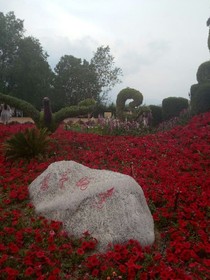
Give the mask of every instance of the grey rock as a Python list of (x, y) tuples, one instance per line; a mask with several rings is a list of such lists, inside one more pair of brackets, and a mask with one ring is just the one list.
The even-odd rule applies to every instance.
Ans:
[(70, 235), (80, 236), (87, 231), (99, 241), (99, 251), (105, 251), (108, 244), (124, 243), (130, 239), (138, 240), (143, 247), (150, 245), (154, 242), (154, 222), (141, 187), (132, 177), (112, 171), (92, 169), (73, 161), (59, 161), (52, 164), (30, 184), (29, 189), (30, 197), (37, 213), (51, 220), (57, 220), (62, 222), (66, 231)]

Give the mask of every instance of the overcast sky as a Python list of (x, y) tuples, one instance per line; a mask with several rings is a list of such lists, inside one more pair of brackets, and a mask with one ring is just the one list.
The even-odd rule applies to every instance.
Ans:
[(196, 82), (196, 74), (198, 66), (203, 62), (209, 60), (209, 52), (207, 47), (208, 29), (205, 23), (210, 16), (210, 0), (204, 0), (0, 0), (0, 11), (5, 14), (13, 10), (17, 18), (24, 20), (25, 35), (31, 35), (37, 38), (49, 56), (48, 61), (53, 69), (62, 56), (67, 54), (90, 61), (99, 46), (110, 46), (111, 53), (115, 58), (115, 65), (123, 70), (122, 83), (115, 87), (109, 94), (110, 100), (116, 102), (116, 97), (119, 91), (127, 86), (140, 91), (144, 97), (143, 103), (148, 105), (153, 104), (161, 104), (164, 98), (172, 96), (188, 98), (190, 86)]

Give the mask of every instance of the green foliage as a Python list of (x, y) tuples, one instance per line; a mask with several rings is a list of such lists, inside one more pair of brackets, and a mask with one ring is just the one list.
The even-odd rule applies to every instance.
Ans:
[(48, 63), (47, 60), (48, 55), (44, 52), (39, 41), (32, 37), (24, 37), (23, 21), (16, 18), (13, 12), (11, 12), (5, 15), (0, 12), (0, 92), (11, 95), (31, 103), (38, 109), (41, 110), (41, 101), (45, 95), (50, 94), (51, 87), (51, 83), (53, 75)]
[(170, 119), (179, 115), (182, 110), (187, 109), (189, 105), (188, 106), (188, 101), (186, 98), (178, 97), (169, 97), (164, 99), (163, 98), (162, 104), (162, 108), (163, 120), (165, 121)]
[(112, 114), (112, 116), (116, 116), (116, 105), (113, 103), (109, 104), (107, 107), (106, 105), (106, 110), (107, 112), (111, 112)]
[(159, 125), (162, 121), (162, 107), (155, 105), (150, 105), (149, 107), (151, 111), (152, 115), (151, 125), (154, 126), (155, 126)]
[(101, 90), (98, 80), (97, 74), (94, 69), (94, 67), (85, 60), (82, 60), (71, 55), (66, 55), (61, 58), (59, 62), (55, 68), (54, 91), (53, 100), (52, 106), (53, 110), (58, 110), (65, 106), (76, 105), (81, 101), (89, 98), (92, 99), (97, 100)]
[(124, 118), (124, 116), (125, 104), (128, 99), (133, 99), (133, 101), (129, 103), (129, 107), (131, 111), (134, 111), (136, 107), (137, 107), (142, 104), (143, 98), (143, 97), (142, 93), (134, 89), (128, 87), (120, 91), (117, 97), (116, 104), (116, 111), (117, 117), (121, 120), (125, 119)]
[[(190, 90), (191, 104), (191, 114), (194, 115), (206, 112), (210, 110), (210, 61), (206, 61), (200, 65), (197, 71), (197, 78), (198, 84), (196, 84), (192, 85)], [(209, 28), (208, 40), (208, 46), (210, 52), (210, 30)], [(206, 23), (208, 27), (210, 27), (210, 18), (208, 18), (207, 23)]]
[(99, 115), (102, 116), (105, 114), (103, 113), (107, 111), (107, 110), (105, 105), (101, 103), (96, 103), (96, 105), (94, 107), (93, 112), (93, 116), (94, 118), (98, 118)]
[[(94, 108), (94, 106), (76, 106), (66, 107), (62, 109), (55, 113), (52, 113), (50, 108), (50, 104), (48, 102), (49, 108), (44, 108), (44, 112), (40, 112), (34, 108), (34, 106), (27, 102), (17, 98), (12, 97), (8, 95), (5, 95), (0, 93), (0, 102), (5, 103), (11, 106), (21, 110), (28, 116), (32, 118), (38, 128), (47, 128), (49, 131), (54, 132), (62, 121), (66, 118), (72, 117), (76, 117), (80, 115), (86, 115), (93, 112)], [(48, 98), (44, 98), (47, 99), (48, 101)]]
[[(146, 115), (150, 113), (151, 111), (149, 107), (150, 106), (143, 105), (138, 107), (134, 110), (132, 110), (132, 114), (126, 114), (125, 112), (126, 119), (130, 121), (136, 121), (142, 123), (142, 119), (143, 115)], [(131, 109), (128, 104), (128, 107), (127, 107), (130, 112)]]
[(5, 15), (1, 12), (0, 13), (0, 92), (7, 93), (11, 91), (12, 86), (10, 81), (11, 79), (12, 70), (15, 59), (16, 61), (17, 54), (17, 50), (19, 42), (22, 39), (24, 30), (23, 27), (23, 21), (19, 19), (16, 19), (16, 18), (13, 12), (10, 12)]
[(46, 154), (49, 146), (50, 139), (48, 135), (48, 132), (46, 128), (38, 130), (39, 129), (33, 128), (31, 129), (27, 129), (23, 132), (19, 132), (4, 142), (3, 147), (5, 151), (5, 156), (7, 159), (11, 159), (13, 160), (17, 159), (24, 158), (29, 160), (33, 158), (42, 157)]
[(88, 98), (84, 100), (79, 102), (78, 106), (86, 106), (87, 107), (88, 106), (92, 106), (96, 104), (94, 103), (96, 103), (94, 99), (90, 98)]
[(190, 97), (192, 98), (194, 94), (195, 94), (198, 89), (200, 85), (198, 84), (193, 84), (190, 89)]
[(50, 94), (50, 86), (53, 78), (53, 74), (47, 61), (48, 56), (43, 50), (38, 40), (32, 37), (26, 37), (20, 41), (18, 46), (17, 57), (14, 63), (13, 67), (13, 71), (11, 75), (11, 80), (14, 85), (11, 89), (11, 95), (29, 102), (35, 106), (36, 108), (40, 110), (42, 106), (42, 100), (45, 96)]
[(34, 108), (34, 106), (27, 102), (17, 98), (7, 95), (0, 93), (0, 101), (1, 103), (5, 103), (9, 105), (10, 107), (14, 107), (18, 109), (23, 111), (25, 115), (31, 117), (37, 125), (39, 122), (39, 111)]
[(201, 84), (193, 94), (191, 97), (191, 107), (192, 115), (194, 115), (205, 112), (210, 111), (210, 81), (209, 83), (205, 83)]
[(111, 112), (112, 114), (112, 116), (116, 116), (116, 105), (114, 103), (107, 105), (100, 103), (96, 103), (96, 105), (94, 107), (92, 115), (94, 118), (98, 118), (98, 116), (99, 116), (103, 117), (105, 112)]
[(118, 77), (122, 76), (122, 72), (121, 68), (115, 67), (114, 64), (114, 58), (110, 53), (110, 47), (108, 46), (105, 47), (103, 46), (97, 48), (97, 50), (94, 54), (94, 56), (91, 60), (91, 64), (95, 70), (98, 79), (99, 85), (102, 91), (102, 96), (100, 96), (100, 101), (105, 101), (107, 97), (107, 93), (117, 84), (121, 82), (120, 78)]
[(80, 115), (86, 115), (93, 112), (94, 107), (92, 106), (88, 106), (90, 107), (84, 106), (69, 106), (71, 107), (66, 107), (53, 114), (54, 116), (53, 115), (56, 124), (58, 124), (64, 120), (64, 119), (72, 117), (76, 117)]
[(202, 63), (199, 67), (197, 71), (197, 79), (198, 83), (210, 82), (210, 61), (205, 61), (207, 62)]

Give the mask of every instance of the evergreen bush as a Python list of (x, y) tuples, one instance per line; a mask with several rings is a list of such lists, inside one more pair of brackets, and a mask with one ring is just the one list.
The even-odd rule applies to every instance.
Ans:
[(79, 102), (78, 105), (79, 106), (83, 106), (81, 107), (85, 106), (83, 107), (88, 106), (94, 106), (96, 104), (95, 100), (91, 98), (88, 98), (84, 100)]
[(210, 61), (205, 61), (207, 62), (202, 63), (199, 67), (197, 71), (197, 74), (196, 75), (198, 83), (210, 82)]
[(181, 111), (188, 108), (189, 104), (188, 105), (188, 101), (186, 98), (178, 97), (169, 97), (164, 99), (163, 98), (162, 105), (162, 112), (163, 120), (165, 121), (175, 117), (179, 115)]
[(162, 121), (162, 107), (160, 106), (154, 105), (150, 105), (149, 107), (151, 111), (152, 115), (151, 125), (154, 126), (155, 126), (159, 125)]
[(194, 115), (210, 111), (210, 83), (202, 83), (193, 94), (191, 97), (191, 111), (192, 115)]

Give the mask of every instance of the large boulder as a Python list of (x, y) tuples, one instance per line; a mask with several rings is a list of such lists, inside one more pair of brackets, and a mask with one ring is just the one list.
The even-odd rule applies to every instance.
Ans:
[(143, 192), (141, 188), (135, 180), (130, 176), (119, 173), (106, 170), (102, 170), (92, 169), (72, 161), (59, 161), (52, 164), (30, 184), (29, 189), (30, 197), (35, 207), (36, 212), (48, 219), (61, 221), (69, 235), (73, 235), (80, 236), (87, 231), (99, 241), (99, 250), (102, 251), (106, 250), (108, 244), (124, 243), (130, 239), (138, 240), (143, 247), (154, 243), (154, 223)]

